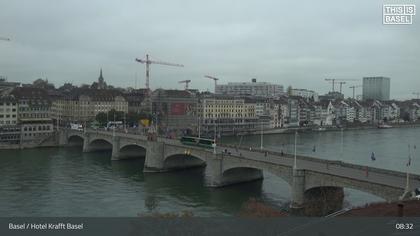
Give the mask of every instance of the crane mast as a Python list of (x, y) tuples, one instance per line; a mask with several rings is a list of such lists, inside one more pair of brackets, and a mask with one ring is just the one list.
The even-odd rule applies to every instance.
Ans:
[(356, 85), (348, 87), (351, 88), (353, 92), (353, 99), (355, 99), (355, 89), (358, 88), (362, 87), (362, 85)]
[(347, 83), (344, 81), (356, 81), (356, 79), (337, 79), (333, 78), (335, 79), (326, 79), (324, 80), (332, 83), (332, 92), (335, 92), (335, 84), (336, 82), (340, 84), (340, 93), (342, 93), (342, 85)]
[[(146, 54), (146, 58), (144, 59), (135, 58), (135, 61), (146, 65), (146, 93), (145, 100), (149, 107), (150, 113), (153, 116), (152, 102), (150, 86), (150, 65), (152, 64), (156, 64), (169, 66), (184, 67), (184, 65), (180, 64), (166, 62), (150, 60), (149, 54)], [(159, 132), (157, 117), (155, 127), (150, 127), (149, 132), (152, 133)]]
[(214, 93), (216, 93), (216, 90), (217, 82), (219, 79), (215, 77), (207, 75), (203, 76), (206, 78), (208, 78), (214, 80), (214, 87), (215, 85), (214, 89)]

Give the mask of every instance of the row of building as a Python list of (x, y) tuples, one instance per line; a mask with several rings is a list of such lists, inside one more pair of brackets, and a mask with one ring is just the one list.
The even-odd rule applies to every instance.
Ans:
[[(41, 139), (53, 134), (54, 130), (71, 123), (88, 124), (95, 119), (98, 114), (107, 113), (112, 110), (128, 113), (147, 113), (161, 133), (181, 133), (209, 135), (220, 134), (220, 135), (253, 132), (262, 129), (271, 129), (304, 126), (329, 126), (359, 124), (378, 124), (384, 122), (414, 121), (420, 119), (420, 100), (400, 101), (383, 101), (372, 99), (361, 101), (353, 99), (346, 99), (338, 92), (320, 96), (316, 92), (304, 89), (291, 89), (286, 93), (282, 92), (284, 87), (262, 82), (258, 82), (254, 79), (249, 83), (232, 83), (216, 86), (216, 93), (202, 92), (195, 90), (170, 90), (158, 89), (150, 93), (143, 89), (136, 89), (124, 90), (112, 88), (106, 85), (101, 72), (98, 81), (89, 86), (74, 87), (68, 83), (57, 89), (46, 81), (38, 80), (32, 85), (23, 86), (18, 83), (11, 83), (4, 81), (0, 85), (0, 140), (4, 142), (20, 143), (25, 142), (37, 142)], [(140, 122), (135, 126), (141, 126)]]

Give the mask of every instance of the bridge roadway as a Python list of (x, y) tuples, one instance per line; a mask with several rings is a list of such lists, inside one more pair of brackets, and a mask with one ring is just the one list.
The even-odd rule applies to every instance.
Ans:
[[(58, 138), (61, 145), (68, 145), (70, 141), (76, 137), (83, 140), (83, 151), (88, 152), (112, 147), (112, 160), (124, 159), (124, 151), (130, 146), (136, 146), (141, 148), (134, 153), (140, 155), (145, 155), (144, 172), (160, 172), (199, 166), (205, 166), (206, 185), (212, 187), (219, 187), (237, 183), (255, 180), (263, 178), (263, 171), (268, 171), (284, 179), (291, 187), (292, 198), (291, 209), (305, 209), (310, 202), (318, 206), (321, 200), (328, 202), (340, 202), (334, 208), (338, 208), (343, 199), (342, 189), (345, 187), (359, 190), (376, 195), (388, 201), (411, 197), (415, 189), (420, 187), (420, 176), (415, 174), (409, 174), (409, 183), (407, 187), (407, 173), (358, 165), (342, 162), (302, 156), (296, 156), (297, 166), (293, 169), (294, 161), (293, 155), (263, 150), (252, 150), (223, 145), (216, 148), (218, 153), (214, 154), (212, 149), (208, 149), (184, 145), (177, 140), (158, 137), (155, 141), (148, 140), (145, 135), (116, 132), (114, 136), (113, 132), (88, 130), (84, 132), (72, 130), (62, 130)], [(325, 214), (338, 209), (330, 209), (323, 207)]]

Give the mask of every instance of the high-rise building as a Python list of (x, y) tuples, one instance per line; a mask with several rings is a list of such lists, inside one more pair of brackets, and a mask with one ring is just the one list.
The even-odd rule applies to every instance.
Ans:
[(250, 82), (230, 82), (227, 84), (220, 85), (216, 85), (215, 90), (216, 94), (223, 94), (233, 96), (249, 96), (272, 97), (280, 97), (283, 93), (283, 86), (281, 85), (264, 82), (257, 82), (255, 78)]
[(380, 100), (384, 101), (390, 99), (390, 78), (386, 77), (364, 77), (363, 80), (363, 100), (373, 99), (376, 100)]

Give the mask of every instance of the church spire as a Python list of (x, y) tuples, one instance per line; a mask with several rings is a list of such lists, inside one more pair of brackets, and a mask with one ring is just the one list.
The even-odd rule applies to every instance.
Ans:
[(102, 67), (100, 70), (100, 75), (98, 80), (100, 81), (98, 82), (104, 81), (102, 73)]
[(100, 70), (100, 75), (98, 79), (98, 89), (104, 89), (106, 88), (106, 84), (104, 80), (102, 72), (102, 67)]

